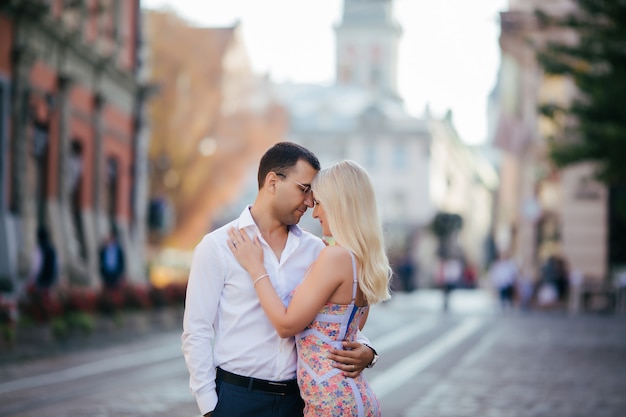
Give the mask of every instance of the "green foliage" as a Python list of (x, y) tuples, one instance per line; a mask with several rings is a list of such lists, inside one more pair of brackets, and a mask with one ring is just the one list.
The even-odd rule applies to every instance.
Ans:
[(439, 240), (437, 252), (437, 256), (442, 259), (447, 259), (454, 256), (458, 249), (456, 243), (455, 236), (463, 228), (463, 220), (460, 215), (452, 213), (438, 212), (433, 219), (430, 226), (431, 230)]
[(69, 327), (66, 321), (63, 317), (55, 317), (49, 322), (52, 328), (52, 332), (55, 338), (55, 339), (59, 340), (64, 338), (68, 335)]
[(12, 306), (7, 303), (3, 303), (0, 297), (0, 340), (4, 340), (6, 343), (11, 344), (15, 341), (15, 318), (13, 313), (12, 315)]
[[(619, 0), (574, 0), (579, 9), (576, 13), (560, 18), (537, 11), (536, 16), (541, 26), (575, 31), (579, 40), (575, 45), (554, 43), (549, 43), (537, 53), (538, 60), (547, 74), (568, 76), (572, 79), (581, 94), (566, 108), (561, 108), (553, 103), (545, 103), (539, 108), (540, 113), (560, 123), (561, 133), (550, 140), (552, 160), (560, 167), (588, 160), (596, 163), (598, 179), (610, 185), (626, 184), (626, 106), (624, 102), (626, 95), (626, 2)], [(563, 114), (572, 118), (559, 118)]]
[(81, 312), (73, 312), (65, 315), (65, 320), (67, 324), (70, 329), (75, 329), (79, 332), (84, 335), (88, 335), (92, 334), (95, 328), (95, 319), (93, 315), (89, 313)]
[(435, 216), (431, 224), (431, 229), (436, 236), (441, 239), (445, 239), (449, 237), (455, 232), (461, 229), (463, 225), (463, 221), (460, 215), (451, 213), (439, 212)]
[(0, 324), (0, 339), (5, 341), (4, 342), (10, 345), (14, 343), (16, 338), (16, 334), (15, 327), (7, 324)]

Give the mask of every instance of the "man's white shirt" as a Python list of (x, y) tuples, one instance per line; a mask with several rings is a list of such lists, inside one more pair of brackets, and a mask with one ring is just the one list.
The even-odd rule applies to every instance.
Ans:
[(250, 276), (239, 264), (227, 245), (229, 228), (233, 227), (245, 230), (250, 237), (256, 234), (260, 238), (264, 251), (264, 263), (272, 283), (285, 305), (292, 290), (301, 282), (310, 266), (318, 256), (324, 245), (320, 238), (302, 230), (298, 225), (290, 226), (287, 242), (279, 260), (263, 239), (247, 207), (239, 218), (205, 236), (195, 248), (188, 283), (183, 324), (182, 348), (190, 375), (190, 387), (203, 414), (214, 409), (217, 403), (215, 387), (216, 366), (240, 375), (276, 381), (296, 378), (297, 357), (294, 338), (280, 338), (261, 307)]

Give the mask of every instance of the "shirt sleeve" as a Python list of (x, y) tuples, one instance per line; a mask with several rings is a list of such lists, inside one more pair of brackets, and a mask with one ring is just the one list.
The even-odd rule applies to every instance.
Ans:
[(217, 403), (216, 382), (215, 384), (216, 373), (213, 352), (213, 344), (215, 336), (214, 324), (217, 314), (219, 299), (224, 283), (224, 269), (222, 259), (222, 254), (212, 236), (206, 236), (194, 249), (187, 287), (183, 322), (182, 349), (187, 367), (190, 375), (189, 386), (203, 415), (215, 409)]
[(362, 344), (365, 344), (373, 347), (371, 343), (367, 337), (359, 330), (357, 330), (356, 339), (356, 341)]

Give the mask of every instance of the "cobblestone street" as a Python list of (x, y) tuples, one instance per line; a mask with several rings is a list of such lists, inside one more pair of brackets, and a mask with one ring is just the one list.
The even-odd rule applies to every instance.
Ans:
[[(570, 316), (562, 312), (532, 312), (528, 314), (513, 312), (506, 314), (482, 312), (469, 313), (467, 307), (465, 313), (459, 311), (454, 317), (471, 314), (489, 318), (479, 332), (465, 343), (458, 345), (443, 358), (413, 377), (408, 384), (413, 395), (407, 396), (409, 389), (383, 397), (386, 417), (430, 416), (437, 417), (491, 416), (496, 417), (620, 417), (626, 415), (626, 322), (626, 317), (591, 315)], [(476, 307), (481, 303), (465, 303)], [(403, 311), (399, 305), (390, 307)], [(411, 400), (403, 401), (402, 394)]]
[[(373, 308), (364, 331), (382, 356), (377, 365), (365, 374), (379, 397), (385, 417), (621, 417), (626, 416), (626, 320), (623, 316), (587, 315), (570, 316), (561, 311), (521, 313), (517, 312), (499, 313), (489, 295), (478, 291), (458, 292), (452, 297), (448, 314), (440, 311), (440, 295), (436, 292), (421, 291), (411, 294), (399, 294), (391, 301)], [(143, 416), (160, 417), (196, 417), (200, 414), (187, 386), (188, 378), (180, 349), (180, 330), (170, 330), (103, 344), (99, 348), (95, 342), (82, 348), (49, 356), (3, 364), (0, 368), (0, 416), (32, 417), (41, 415), (119, 417)]]

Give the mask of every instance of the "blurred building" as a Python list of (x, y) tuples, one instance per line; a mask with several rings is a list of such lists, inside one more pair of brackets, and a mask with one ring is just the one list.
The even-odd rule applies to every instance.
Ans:
[(579, 270), (591, 280), (603, 281), (607, 274), (607, 188), (592, 178), (593, 165), (581, 164), (560, 170), (553, 166), (548, 157), (548, 145), (546, 139), (553, 131), (554, 125), (538, 113), (539, 104), (548, 102), (564, 105), (570, 102), (576, 93), (574, 83), (565, 77), (544, 76), (536, 58), (536, 48), (550, 40), (560, 42), (576, 41), (576, 33), (542, 27), (535, 20), (534, 9), (541, 9), (552, 15), (562, 16), (572, 11), (575, 4), (570, 0), (545, 2), (538, 0), (510, 0), (508, 11), (501, 13), (501, 31), (500, 42), (502, 58), (498, 82), (492, 97), (493, 144), (503, 151), (500, 169), (501, 184), (498, 200), (496, 234), (499, 247), (512, 252), (525, 269), (535, 273), (548, 256), (562, 256), (571, 269)]
[(48, 227), (58, 252), (62, 279), (98, 286), (97, 249), (102, 240), (113, 227), (119, 232), (128, 263), (129, 279), (142, 279), (144, 270), (142, 265), (146, 203), (144, 199), (146, 184), (143, 126), (140, 113), (148, 90), (139, 80), (140, 5), (138, 0), (65, 1), (13, 0), (0, 2), (0, 167), (0, 276), (23, 279), (29, 274), (37, 227)]
[(149, 150), (150, 168), (150, 242), (156, 253), (165, 248), (190, 251), (219, 220), (221, 209), (240, 194), (250, 166), (256, 167), (263, 152), (273, 144), (283, 139), (287, 128), (286, 111), (276, 100), (271, 82), (266, 77), (253, 74), (238, 23), (230, 27), (197, 27), (168, 11), (146, 11), (147, 66), (150, 81), (160, 86), (159, 95), (150, 102), (151, 137)]
[[(367, 169), (373, 181), (392, 258), (401, 257), (407, 249), (419, 265), (421, 285), (428, 285), (436, 266), (437, 241), (429, 228), (438, 211), (462, 216), (464, 225), (457, 242), (467, 260), (477, 266), (483, 266), (486, 256), (484, 243), (490, 235), (494, 193), (499, 182), (494, 168), (476, 149), (466, 146), (458, 136), (450, 113), (434, 118), (427, 109), (421, 118), (407, 113), (397, 89), (398, 44), (403, 30), (393, 17), (393, 1), (344, 0), (342, 21), (335, 27), (336, 43), (336, 83), (331, 86), (287, 84), (280, 86), (281, 96), (287, 104), (290, 117), (289, 139), (302, 144), (316, 153), (324, 167), (342, 159), (354, 159)], [(307, 216), (302, 221), (303, 227), (318, 231), (317, 222)]]

